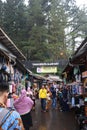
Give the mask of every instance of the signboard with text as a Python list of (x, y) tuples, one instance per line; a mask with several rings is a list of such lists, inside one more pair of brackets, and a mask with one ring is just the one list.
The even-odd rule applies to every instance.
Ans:
[(37, 73), (57, 73), (57, 67), (52, 67), (54, 66), (49, 67), (51, 66), (47, 67), (46, 66), (44, 67), (37, 67)]

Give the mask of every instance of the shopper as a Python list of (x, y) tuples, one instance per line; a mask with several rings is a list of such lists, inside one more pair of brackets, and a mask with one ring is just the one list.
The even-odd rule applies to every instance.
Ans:
[(62, 88), (59, 88), (58, 95), (59, 106), (59, 110), (62, 111), (63, 111), (63, 99)]
[(42, 85), (41, 89), (39, 91), (39, 97), (41, 100), (41, 108), (43, 112), (46, 112), (46, 101), (47, 95), (47, 91), (44, 85)]
[(32, 125), (32, 121), (31, 110), (33, 106), (33, 102), (31, 98), (29, 97), (27, 97), (27, 93), (25, 89), (23, 89), (22, 91), (21, 89), (21, 94), (19, 98), (18, 99), (14, 101), (14, 106), (17, 111), (18, 111), (21, 116), (25, 130), (29, 130), (29, 129)]
[(51, 99), (52, 93), (51, 93), (49, 88), (47, 88), (47, 93), (46, 106), (46, 111), (50, 111), (49, 110), (51, 106)]
[(27, 92), (27, 96), (31, 98), (32, 100), (33, 94), (32, 89), (29, 87), (28, 86)]
[(24, 130), (24, 129), (21, 118), (19, 114), (19, 113), (14, 110), (13, 110), (6, 108), (6, 107), (8, 96), (9, 87), (8, 83), (0, 83), (0, 130), (15, 130), (13, 129), (18, 130)]
[(68, 92), (67, 87), (65, 85), (62, 91), (63, 97), (63, 111), (69, 111), (69, 105), (67, 104), (68, 100), (67, 96)]
[(57, 109), (57, 99), (56, 94), (56, 90), (53, 85), (50, 89), (50, 90), (52, 94), (52, 109)]

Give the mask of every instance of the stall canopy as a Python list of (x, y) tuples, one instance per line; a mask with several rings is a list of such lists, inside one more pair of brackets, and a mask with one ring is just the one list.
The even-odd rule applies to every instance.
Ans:
[(1, 54), (6, 56), (8, 58), (6, 59), (11, 59), (11, 60), (14, 64), (13, 63), (14, 67), (16, 66), (25, 73), (28, 72), (26, 73), (31, 73), (31, 71), (27, 69), (23, 63), (21, 62), (26, 60), (26, 58), (23, 54), (17, 47), (13, 42), (1, 28), (0, 29), (0, 52)]
[(79, 47), (77, 49), (68, 62), (64, 70), (63, 69), (63, 74), (65, 72), (69, 72), (73, 67), (77, 65), (82, 66), (84, 65), (86, 60), (87, 60), (87, 36), (84, 41), (83, 39), (83, 41)]
[[(13, 55), (14, 55), (20, 60), (25, 60), (26, 58), (22, 53), (16, 46), (13, 42), (1, 28), (0, 29), (0, 42), (7, 48), (9, 48), (7, 49), (13, 53)], [(4, 50), (3, 49), (3, 51), (4, 51)], [(6, 53), (6, 52), (5, 51), (5, 53)]]
[(30, 76), (31, 76), (39, 80), (47, 80), (47, 78), (41, 75), (40, 75), (33, 73), (30, 72)]
[(58, 76), (54, 75), (50, 75), (46, 78), (49, 80), (60, 82), (62, 82), (62, 79)]

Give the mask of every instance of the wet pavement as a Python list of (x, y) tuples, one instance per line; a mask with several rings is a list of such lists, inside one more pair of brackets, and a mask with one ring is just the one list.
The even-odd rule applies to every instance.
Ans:
[(79, 130), (77, 123), (75, 119), (74, 113), (73, 111), (67, 112), (61, 112), (58, 110), (54, 110), (50, 109), (50, 111), (45, 113), (41, 112), (40, 105), (40, 101), (36, 101), (36, 110), (34, 111), (32, 111), (33, 125), (33, 127), (29, 130)]

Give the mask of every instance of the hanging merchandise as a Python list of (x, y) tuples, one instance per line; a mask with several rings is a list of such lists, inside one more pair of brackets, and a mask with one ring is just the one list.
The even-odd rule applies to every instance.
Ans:
[(74, 69), (73, 73), (75, 74), (73, 75), (77, 75), (81, 73), (80, 72), (79, 66), (75, 66)]
[(83, 94), (83, 88), (81, 84), (82, 83), (77, 83), (73, 85), (72, 84), (71, 90), (72, 88), (72, 94), (75, 95), (79, 95)]
[(14, 108), (13, 102), (14, 104), (14, 99), (12, 97), (11, 93), (9, 93), (6, 106), (8, 107), (6, 108)]
[(84, 105), (84, 100), (83, 99), (79, 99), (79, 105), (82, 106)]
[(63, 79), (65, 86), (66, 84), (66, 78)]
[(73, 96), (71, 102), (72, 107), (76, 106), (75, 105), (75, 98)]
[(67, 79), (67, 73), (65, 72), (63, 74), (65, 79), (66, 77)]
[(83, 88), (80, 84), (79, 86), (79, 93), (80, 95), (83, 94)]
[(14, 74), (14, 78), (16, 84), (17, 83), (19, 82), (19, 72), (17, 70)]
[(77, 92), (76, 85), (73, 85), (72, 88), (72, 93), (73, 95), (77, 94)]
[(14, 69), (12, 65), (10, 65), (10, 70), (11, 74), (14, 74)]
[(7, 69), (6, 67), (6, 72), (10, 73), (10, 64), (9, 61), (6, 65)]
[(6, 68), (6, 64), (2, 64), (1, 70), (6, 71), (7, 67)]
[(75, 96), (75, 105), (79, 105), (79, 95), (77, 96)]
[(76, 82), (81, 82), (81, 75), (80, 74), (78, 75), (76, 74), (75, 76)]
[(10, 84), (9, 87), (9, 93), (12, 93), (12, 84)]
[(6, 82), (10, 81), (10, 76), (6, 71), (2, 70), (0, 70), (0, 82)]
[(79, 84), (76, 84), (75, 88), (76, 86), (76, 94), (80, 95), (79, 94)]

